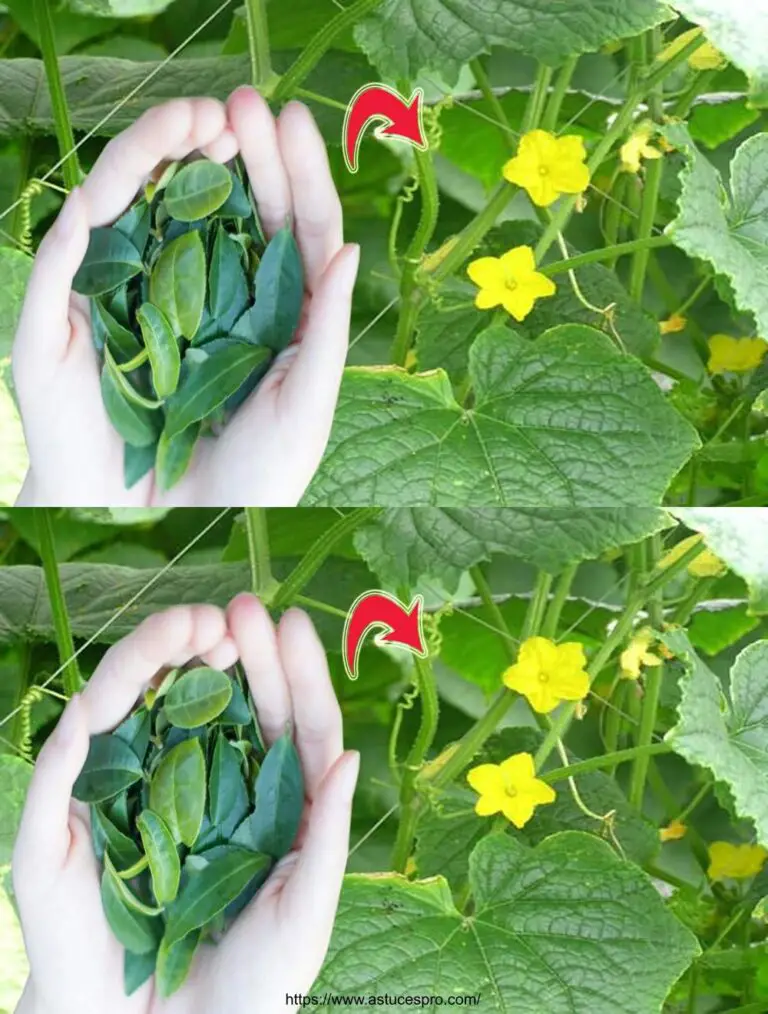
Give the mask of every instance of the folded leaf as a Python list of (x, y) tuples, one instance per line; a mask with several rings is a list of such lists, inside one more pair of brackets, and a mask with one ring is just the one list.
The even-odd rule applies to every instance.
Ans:
[(223, 735), (219, 734), (216, 739), (209, 777), (209, 813), (213, 825), (227, 825), (230, 835), (247, 814), (249, 805), (247, 786), (241, 770), (242, 754), (228, 742)]
[(121, 882), (105, 868), (101, 880), (101, 900), (107, 920), (114, 934), (126, 950), (139, 954), (153, 952), (156, 948), (161, 929), (158, 921), (131, 908), (127, 905), (118, 887)]
[(73, 797), (84, 802), (95, 803), (110, 799), (141, 779), (143, 773), (141, 763), (135, 752), (121, 739), (111, 734), (101, 734), (91, 737), (86, 761), (73, 787)]
[(149, 864), (151, 874), (153, 891), (158, 905), (164, 905), (174, 900), (178, 892), (181, 869), (180, 862), (175, 842), (167, 825), (158, 814), (146, 808), (138, 817), (136, 823)]
[(165, 753), (151, 779), (149, 794), (149, 805), (166, 823), (175, 841), (192, 847), (201, 827), (205, 806), (206, 788), (204, 755), (198, 739), (193, 738), (184, 741)]
[(97, 296), (111, 291), (141, 272), (143, 267), (140, 253), (131, 241), (120, 232), (110, 228), (96, 228), (91, 231), (86, 255), (74, 278), (73, 287), (76, 292), (88, 296)]
[(164, 399), (173, 394), (178, 385), (181, 363), (181, 358), (178, 342), (168, 321), (162, 312), (150, 303), (144, 303), (137, 311), (136, 317), (142, 333), (144, 343), (148, 351), (152, 372), (153, 385), (158, 398)]

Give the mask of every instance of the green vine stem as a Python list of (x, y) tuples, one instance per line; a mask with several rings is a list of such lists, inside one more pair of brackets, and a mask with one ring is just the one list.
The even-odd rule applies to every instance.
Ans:
[[(646, 162), (640, 216), (638, 226), (638, 240), (651, 239), (657, 210), (663, 170), (663, 158)], [(631, 297), (638, 302), (642, 302), (647, 268), (650, 253), (648, 248), (638, 248), (633, 257), (630, 273), (629, 288)], [(650, 92), (648, 98), (648, 107), (651, 118), (656, 123), (662, 123), (664, 114), (662, 81), (659, 81)], [(661, 48), (662, 37), (659, 29), (652, 29), (647, 33), (646, 47), (649, 57), (656, 58)]]
[(578, 54), (569, 58), (561, 67), (545, 109), (541, 124), (542, 129), (555, 133), (563, 102), (570, 86), (579, 58)]
[(263, 600), (269, 602), (275, 587), (275, 580), (271, 571), (269, 539), (265, 508), (250, 507), (245, 509), (246, 532), (250, 563), (253, 593)]
[(524, 621), (521, 633), (521, 642), (535, 636), (539, 633), (544, 616), (553, 579), (552, 575), (543, 571), (539, 571), (536, 580), (527, 612)]
[(497, 632), (505, 647), (506, 652), (510, 662), (514, 662), (517, 653), (516, 642), (509, 629), (498, 605), (494, 600), (490, 587), (479, 565), (475, 565), (468, 571), (483, 604), (488, 611), (496, 627)]
[[(637, 741), (637, 747), (647, 747), (651, 745), (657, 718), (664, 668), (662, 664), (646, 668), (644, 684), (644, 695)], [(648, 754), (639, 754), (633, 766), (628, 794), (631, 805), (641, 812), (648, 769)], [(654, 629), (661, 630), (663, 623), (663, 608), (662, 589), (658, 588), (649, 600), (648, 609), (650, 623)], [(656, 534), (649, 538), (647, 559), (652, 568), (656, 567), (661, 556), (661, 536)]]
[(47, 508), (37, 508), (35, 514), (40, 556), (44, 570), (60, 663), (62, 667), (64, 688), (67, 698), (80, 691), (82, 683), (77, 661), (65, 598), (63, 592), (57, 560), (51, 510)]
[(315, 35), (285, 74), (281, 77), (272, 94), (274, 101), (281, 101), (292, 97), (297, 89), (315, 67), (337, 36), (378, 7), (383, 0), (358, 0), (339, 12)]
[[(637, 614), (656, 593), (662, 587), (687, 568), (688, 564), (704, 550), (703, 542), (698, 542), (692, 546), (673, 563), (665, 568), (657, 568), (628, 600), (612, 631), (594, 657), (587, 670), (592, 683), (615, 651), (624, 641), (632, 629)], [(564, 739), (577, 708), (575, 704), (563, 704), (553, 721), (551, 728), (540, 747), (534, 759), (536, 769), (540, 771), (549, 755), (556, 746), (558, 739)]]
[(268, 23), (266, 9), (266, 0), (245, 0), (247, 30), (252, 71), (252, 82), (255, 88), (268, 94), (273, 77), (270, 52)]
[(549, 276), (558, 274), (596, 262), (614, 260), (621, 256), (635, 252), (647, 252), (653, 249), (664, 247), (672, 244), (671, 236), (663, 235), (650, 236), (650, 235), (609, 246), (600, 248), (542, 266), (538, 270), (542, 273)]
[(510, 151), (514, 151), (517, 143), (517, 135), (510, 125), (508, 118), (499, 98), (494, 92), (482, 59), (478, 57), (470, 62), (470, 68), (475, 78), (476, 83), (484, 98), (488, 103), (497, 125)]
[(412, 342), (415, 325), (422, 299), (422, 293), (417, 282), (417, 276), (425, 249), (435, 231), (439, 212), (439, 196), (431, 152), (414, 149), (416, 171), (421, 199), (421, 211), (418, 225), (405, 254), (400, 289), (400, 314), (396, 333), (391, 352), (391, 362), (404, 367)]
[(412, 850), (420, 806), (416, 788), (416, 780), (437, 732), (439, 713), (439, 703), (434, 673), (429, 660), (415, 657), (414, 664), (421, 706), (421, 720), (418, 732), (405, 761), (400, 793), (400, 819), (392, 858), (393, 870), (403, 873)]
[(81, 183), (81, 173), (69, 111), (57, 56), (55, 38), (49, 0), (33, 0), (40, 40), (41, 49), (50, 96), (55, 128), (62, 165), (62, 170), (65, 186), (70, 191)]
[(561, 574), (556, 584), (554, 594), (545, 613), (541, 631), (541, 635), (554, 641), (562, 612), (578, 568), (578, 564), (570, 564)]
[(549, 87), (553, 76), (553, 69), (543, 64), (539, 64), (532, 91), (531, 91), (521, 125), (521, 135), (538, 127), (546, 104)]
[(291, 573), (278, 587), (270, 602), (271, 608), (282, 609), (292, 603), (298, 594), (318, 571), (337, 544), (363, 524), (374, 519), (381, 512), (381, 508), (373, 507), (366, 507), (354, 510), (343, 516), (317, 539)]

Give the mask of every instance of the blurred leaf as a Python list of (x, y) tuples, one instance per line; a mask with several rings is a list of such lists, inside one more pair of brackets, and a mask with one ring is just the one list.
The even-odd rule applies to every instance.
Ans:
[(688, 634), (693, 646), (711, 655), (716, 655), (728, 648), (760, 625), (760, 620), (753, 616), (748, 615), (746, 607), (711, 610), (701, 610), (696, 612), (688, 629)]
[(2, 247), (0, 251), (0, 276), (4, 280), (0, 290), (0, 359), (9, 358), (24, 297), (32, 266), (32, 258), (18, 250)]
[(14, 842), (33, 769), (32, 765), (18, 757), (9, 755), (0, 755), (0, 867), (10, 862)]
[(689, 123), (689, 130), (694, 140), (701, 142), (712, 150), (729, 141), (760, 118), (759, 112), (749, 108), (744, 100), (726, 102), (711, 103), (700, 103), (695, 106)]

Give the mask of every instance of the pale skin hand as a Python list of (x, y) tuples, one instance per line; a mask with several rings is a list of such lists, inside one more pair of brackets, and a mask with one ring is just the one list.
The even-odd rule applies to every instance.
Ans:
[[(265, 609), (251, 594), (234, 598), (226, 612), (208, 605), (176, 607), (150, 617), (108, 651), (81, 695), (73, 698), (38, 758), (14, 851), (13, 878), (30, 966), (30, 978), (15, 1014), (208, 1014), (212, 1011), (272, 1013), (286, 1010), (285, 994), (308, 993), (324, 960), (333, 926), (347, 856), (352, 802), (360, 755), (343, 751), (341, 712), (330, 681), (323, 648), (307, 615), (290, 609), (275, 627)], [(156, 673), (164, 667), (181, 665), (197, 656), (215, 667), (226, 667), (241, 658), (267, 743), (275, 740), (291, 722), (304, 773), (307, 801), (297, 847), (276, 866), (263, 889), (232, 925), (220, 944), (199, 949), (188, 980), (168, 1001), (157, 997), (152, 979), (127, 999), (123, 989), (123, 950), (110, 931), (101, 907), (98, 865), (91, 846), (87, 806), (71, 799), (71, 789), (87, 755), (89, 735), (111, 730), (124, 718)]]
[[(359, 247), (343, 244), (341, 206), (329, 169), (325, 145), (307, 108), (291, 101), (275, 120), (265, 101), (252, 88), (240, 88), (223, 104), (212, 99), (175, 100), (149, 111), (106, 146), (86, 181), (69, 196), (58, 218), (38, 250), (13, 350), (13, 370), (31, 466), (18, 502), (25, 505), (226, 506), (243, 503), (276, 506), (296, 506), (313, 477), (328, 441), (348, 345), (352, 292), (357, 274)], [(220, 163), (242, 154), (265, 231), (269, 237), (289, 220), (293, 225), (305, 268), (307, 299), (298, 341), (280, 356), (269, 374), (219, 438), (201, 441), (185, 478), (168, 493), (159, 493), (152, 473), (126, 491), (123, 478), (123, 442), (110, 423), (101, 401), (98, 356), (92, 344), (88, 300), (72, 292), (72, 281), (85, 254), (90, 228), (108, 225), (121, 215), (154, 171), (165, 162), (199, 152)]]

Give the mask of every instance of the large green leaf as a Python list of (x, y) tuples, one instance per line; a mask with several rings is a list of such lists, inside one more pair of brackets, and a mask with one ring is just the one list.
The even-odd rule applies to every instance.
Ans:
[(744, 649), (737, 657), (730, 674), (729, 701), (719, 680), (695, 653), (684, 631), (675, 628), (661, 635), (664, 641), (684, 665), (677, 724), (665, 735), (674, 750), (691, 763), (709, 768), (717, 779), (726, 782), (730, 788), (737, 813), (753, 821), (759, 842), (768, 846), (768, 641), (756, 641)]
[(496, 553), (508, 554), (555, 574), (569, 564), (597, 557), (605, 550), (632, 543), (667, 526), (666, 514), (658, 508), (532, 509), (509, 508), (449, 509), (418, 507), (389, 510), (356, 532), (355, 545), (372, 570), (389, 586), (413, 585), (422, 577), (437, 579), (449, 589), (455, 589), (461, 572)]
[(688, 527), (702, 533), (709, 548), (737, 574), (746, 581), (749, 589), (749, 612), (754, 615), (768, 613), (768, 508), (676, 508), (671, 511)]
[(18, 757), (10, 755), (0, 756), (0, 867), (10, 862), (12, 850), (28, 787), (33, 771), (32, 765)]
[(91, 737), (86, 761), (73, 787), (73, 797), (85, 802), (96, 803), (112, 798), (142, 778), (142, 765), (137, 755), (123, 739), (111, 734), (102, 734)]
[(699, 443), (695, 430), (669, 405), (642, 364), (620, 353), (607, 336), (584, 325), (563, 325), (530, 342), (506, 327), (491, 327), (478, 337), (469, 355), (476, 401), (469, 409), (458, 404), (443, 371), (414, 376), (394, 367), (350, 368), (346, 371), (327, 454), (306, 496), (306, 504), (440, 504), (446, 506), (615, 506), (659, 503), (671, 479)]
[(167, 825), (175, 841), (192, 847), (200, 830), (205, 809), (206, 787), (205, 759), (199, 740), (192, 738), (182, 742), (165, 753), (150, 781), (149, 801), (151, 809), (160, 816)]
[[(163, 101), (182, 96), (206, 95), (223, 100), (237, 87), (251, 82), (251, 64), (249, 55), (175, 60), (166, 63), (79, 56), (63, 57), (60, 61), (63, 82), (74, 127), (78, 130), (94, 131), (103, 136), (111, 136), (127, 128), (139, 114)], [(54, 120), (42, 61), (30, 59), (0, 60), (0, 136), (23, 136), (36, 133), (54, 134)], [(345, 105), (358, 88), (370, 81), (370, 66), (362, 55), (330, 51), (305, 81), (305, 87)], [(344, 113), (309, 101), (327, 141), (340, 145)], [(273, 54), (274, 69), (282, 74), (299, 55), (291, 50)], [(135, 96), (127, 104), (124, 97), (130, 93)]]
[(4, 280), (0, 290), (0, 360), (10, 356), (12, 344), (32, 266), (32, 259), (26, 254), (11, 248), (1, 248), (0, 253), (0, 276)]
[(667, 139), (685, 155), (686, 163), (681, 173), (682, 190), (678, 199), (678, 215), (665, 229), (675, 244), (691, 256), (702, 258), (731, 280), (737, 307), (753, 314), (759, 334), (768, 334), (768, 200), (765, 195), (768, 176), (768, 133), (754, 134), (739, 147), (730, 165), (730, 197), (717, 170), (696, 148), (685, 126), (676, 122), (663, 129)]
[(768, 8), (761, 2), (735, 3), (731, 0), (674, 0), (674, 6), (690, 21), (703, 27), (709, 40), (730, 60), (750, 77), (751, 100), (754, 104), (762, 106), (768, 104), (768, 52), (765, 45), (765, 39), (768, 34)]
[(533, 1011), (561, 1014), (658, 1014), (670, 987), (698, 952), (697, 940), (667, 910), (651, 883), (637, 867), (618, 858), (606, 843), (579, 832), (563, 832), (530, 849), (503, 835), (489, 835), (475, 848), (470, 860), (470, 884), (476, 905), (470, 917), (455, 909), (447, 884), (441, 877), (414, 883), (394, 874), (351, 875), (346, 878), (328, 958), (313, 991), (353, 996), (369, 996), (374, 982), (376, 993), (466, 995), (481, 995), (482, 1010), (499, 1014), (529, 1014)]
[(524, 0), (384, 0), (371, 16), (357, 26), (355, 38), (380, 72), (388, 78), (415, 78), (421, 70), (437, 71), (450, 83), (455, 83), (461, 65), (495, 45), (507, 46), (555, 66), (571, 55), (597, 50), (604, 44), (636, 33), (660, 23), (669, 13), (658, 0), (571, 0), (567, 3), (551, 2), (533, 4)]

